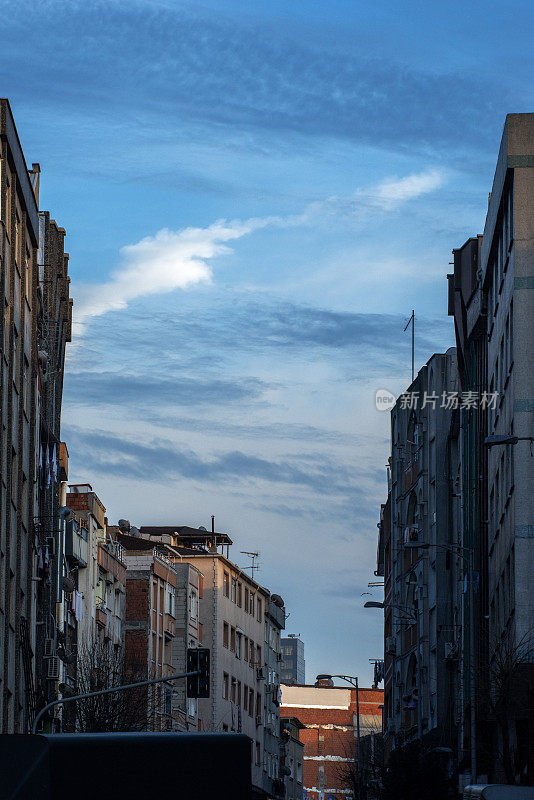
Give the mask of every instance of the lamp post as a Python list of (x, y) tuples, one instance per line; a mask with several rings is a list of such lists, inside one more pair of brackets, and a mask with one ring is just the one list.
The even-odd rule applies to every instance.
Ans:
[(356, 691), (356, 713), (357, 721), (356, 725), (357, 729), (357, 773), (358, 795), (358, 800), (361, 800), (362, 796), (361, 753), (360, 724), (359, 699), (359, 691), (358, 678), (355, 676), (320, 674), (316, 676), (316, 680), (330, 680), (334, 678), (343, 679), (354, 687)]

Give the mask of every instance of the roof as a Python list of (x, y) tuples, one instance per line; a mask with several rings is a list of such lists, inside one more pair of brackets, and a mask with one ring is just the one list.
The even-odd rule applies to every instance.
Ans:
[(169, 525), (165, 526), (141, 526), (140, 530), (143, 535), (153, 536), (172, 535), (177, 535), (183, 539), (187, 539), (191, 542), (196, 541), (204, 541), (215, 536), (219, 544), (226, 544), (230, 545), (234, 543), (226, 533), (209, 531), (205, 529), (191, 527), (186, 525)]

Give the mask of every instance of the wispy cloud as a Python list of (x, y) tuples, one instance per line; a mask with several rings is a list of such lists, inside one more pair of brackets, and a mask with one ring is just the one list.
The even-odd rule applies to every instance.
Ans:
[(81, 286), (76, 289), (75, 324), (77, 333), (81, 334), (85, 321), (109, 312), (125, 309), (131, 301), (144, 296), (170, 292), (176, 289), (188, 289), (196, 285), (211, 283), (213, 275), (211, 261), (218, 256), (232, 252), (228, 244), (267, 226), (288, 227), (309, 224), (322, 215), (335, 213), (339, 208), (356, 210), (368, 208), (389, 211), (408, 201), (438, 189), (444, 182), (443, 172), (436, 170), (430, 170), (383, 183), (366, 190), (358, 190), (348, 199), (333, 197), (309, 205), (302, 213), (285, 217), (273, 216), (230, 221), (220, 220), (204, 228), (191, 227), (176, 231), (164, 229), (133, 244), (122, 247), (120, 251), (121, 263), (106, 283)]

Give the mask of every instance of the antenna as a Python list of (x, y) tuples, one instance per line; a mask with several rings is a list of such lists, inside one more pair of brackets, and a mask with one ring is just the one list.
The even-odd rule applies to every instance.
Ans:
[(239, 551), (243, 554), (249, 555), (252, 560), (252, 564), (244, 568), (245, 570), (250, 569), (251, 571), (251, 576), (254, 580), (254, 571), (259, 570), (259, 566), (255, 565), (255, 559), (259, 558), (259, 552)]
[(411, 323), (412, 327), (411, 350), (411, 379), (413, 384), (414, 378), (414, 352), (415, 320), (415, 315), (413, 309), (411, 315), (407, 323), (404, 328), (405, 332)]

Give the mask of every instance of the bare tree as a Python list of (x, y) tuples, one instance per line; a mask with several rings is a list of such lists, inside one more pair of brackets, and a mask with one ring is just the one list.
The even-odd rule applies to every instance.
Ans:
[[(149, 727), (152, 711), (146, 686), (133, 689), (75, 701), (75, 710), (65, 715), (64, 728), (84, 732), (111, 732), (145, 730)], [(106, 642), (98, 640), (90, 646), (82, 646), (78, 654), (76, 692), (82, 694), (110, 688), (147, 679), (147, 665), (142, 659), (130, 656), (125, 660), (121, 649), (112, 647)]]
[(524, 782), (534, 783), (533, 765), (534, 741), (534, 636), (530, 631), (517, 644), (512, 633), (507, 634), (495, 644), (491, 651), (491, 658), (487, 672), (489, 684), (486, 694), (488, 701), (488, 719), (495, 725), (494, 748), (493, 757), (509, 785)]
[[(378, 788), (381, 779), (383, 764), (382, 720), (380, 715), (360, 717), (360, 754), (358, 754), (358, 743), (356, 738), (348, 745), (344, 744), (344, 761), (339, 762), (337, 776), (344, 788), (350, 790), (355, 798), (359, 799), (361, 793), (361, 800), (374, 798), (378, 796)], [(360, 755), (360, 764), (358, 764), (358, 755)]]

